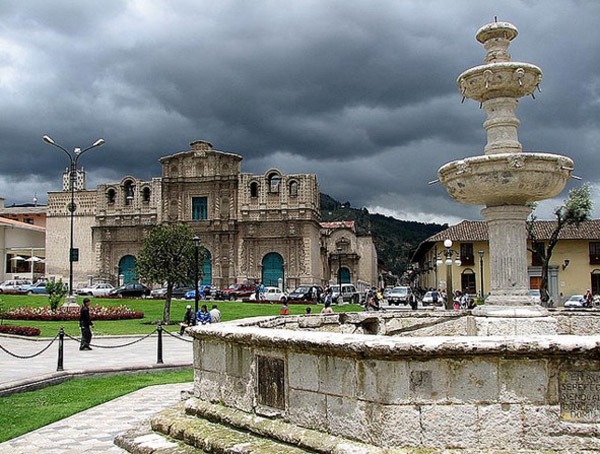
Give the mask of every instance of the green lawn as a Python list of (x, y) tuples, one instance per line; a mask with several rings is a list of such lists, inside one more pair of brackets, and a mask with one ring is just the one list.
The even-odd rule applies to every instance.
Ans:
[(159, 384), (192, 382), (193, 378), (192, 368), (180, 371), (143, 373), (132, 375), (109, 376), (90, 378), (76, 378), (60, 384), (33, 391), (20, 393), (0, 398), (0, 443), (74, 414), (144, 387)]
[[(108, 321), (98, 321), (94, 323), (94, 336), (106, 335), (145, 334), (152, 332), (156, 327), (157, 321), (162, 320), (164, 305), (164, 300), (141, 299), (108, 299), (92, 298), (92, 305), (111, 306), (125, 305), (134, 310), (144, 312), (144, 318), (132, 320)], [(256, 316), (279, 315), (280, 303), (263, 304), (223, 301), (215, 301), (222, 313), (222, 321), (226, 321)], [(3, 320), (4, 324), (34, 327), (41, 329), (41, 337), (54, 337), (61, 326), (65, 327), (65, 332), (72, 336), (79, 336), (78, 322), (49, 322), (17, 320)], [(12, 307), (24, 306), (41, 307), (49, 305), (47, 297), (42, 295), (0, 295), (0, 307), (6, 310)], [(171, 304), (171, 319), (173, 323), (178, 323), (182, 318), (187, 304), (194, 305), (194, 301), (173, 300)], [(361, 311), (363, 307), (356, 305), (346, 305), (344, 306), (334, 306), (334, 311), (341, 312)], [(302, 304), (290, 304), (290, 314), (304, 314), (307, 306)], [(318, 313), (323, 305), (312, 305), (313, 313)], [(200, 305), (207, 304), (210, 310), (213, 302), (200, 302)], [(166, 328), (172, 331), (178, 329), (173, 326)], [(78, 302), (82, 303), (83, 297), (78, 297)]]

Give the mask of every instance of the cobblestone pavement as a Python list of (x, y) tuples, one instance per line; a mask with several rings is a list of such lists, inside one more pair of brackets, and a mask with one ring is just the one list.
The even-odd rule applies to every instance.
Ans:
[(92, 408), (1, 444), (0, 445), (0, 454), (33, 453), (55, 454), (104, 453), (122, 453), (127, 452), (112, 444), (116, 435), (133, 427), (162, 409), (175, 404), (180, 398), (181, 391), (185, 389), (191, 389), (192, 384), (181, 383), (177, 384), (152, 386), (137, 391)]
[[(125, 452), (113, 444), (114, 437), (164, 408), (174, 404), (179, 400), (181, 391), (191, 389), (191, 384), (164, 385), (148, 387), (77, 414), (4, 443), (0, 444), (0, 453), (94, 453)], [(157, 334), (131, 345), (117, 348), (101, 348), (105, 346), (117, 346), (132, 342), (142, 336), (104, 337), (94, 337), (92, 341), (93, 351), (79, 351), (77, 341), (65, 338), (64, 353), (64, 372), (57, 372), (58, 356), (58, 341), (54, 342), (44, 353), (29, 359), (15, 358), (0, 349), (0, 391), (38, 381), (50, 381), (65, 375), (110, 372), (124, 370), (157, 368)], [(163, 336), (163, 366), (192, 366), (192, 345), (190, 336)], [(16, 355), (29, 356), (40, 351), (49, 344), (51, 339), (30, 340), (8, 336), (0, 336), (0, 346)]]

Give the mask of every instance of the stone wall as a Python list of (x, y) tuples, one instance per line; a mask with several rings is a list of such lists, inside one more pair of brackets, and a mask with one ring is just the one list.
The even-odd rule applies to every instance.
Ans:
[[(502, 448), (507, 450), (530, 449), (600, 449), (600, 389), (597, 384), (600, 377), (600, 336), (472, 337), (408, 337), (350, 334), (342, 331), (354, 323), (340, 323), (340, 315), (330, 316), (272, 317), (194, 328), (195, 398), (235, 408), (246, 412), (280, 419), (292, 424), (383, 447), (461, 448), (478, 449)], [(456, 317), (452, 323), (468, 325), (468, 317)], [(298, 329), (277, 329), (287, 322)], [(391, 318), (378, 326), (393, 326)], [(331, 336), (331, 330), (343, 333)]]

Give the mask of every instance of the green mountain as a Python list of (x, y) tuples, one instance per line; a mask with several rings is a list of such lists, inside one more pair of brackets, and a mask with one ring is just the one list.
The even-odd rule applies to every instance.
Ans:
[(391, 272), (396, 275), (400, 275), (405, 271), (411, 255), (420, 243), (427, 238), (447, 228), (447, 224), (443, 225), (438, 224), (399, 220), (390, 216), (369, 213), (367, 209), (352, 208), (350, 202), (341, 203), (328, 195), (320, 193), (321, 217), (324, 222), (333, 221), (352, 220), (356, 221), (357, 234), (371, 234), (373, 238), (377, 252), (380, 269)]

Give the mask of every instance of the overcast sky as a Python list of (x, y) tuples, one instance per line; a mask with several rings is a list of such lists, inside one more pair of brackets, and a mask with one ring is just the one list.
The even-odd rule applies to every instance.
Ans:
[[(475, 101), (462, 102), (455, 80), (462, 71), (482, 63), (485, 49), (474, 39), (478, 28), (495, 19), (512, 22), (520, 31), (510, 48), (513, 60), (534, 63), (543, 69), (542, 92), (520, 101), (517, 114), (521, 121), (519, 136), (525, 150), (563, 154), (575, 159), (575, 174), (593, 185), (596, 217), (600, 217), (600, 174), (598, 170), (600, 130), (600, 2), (568, 0), (520, 1), (293, 0), (251, 1), (3, 0), (0, 4), (0, 194), (8, 204), (30, 202), (35, 195), (45, 204), (47, 191), (61, 190), (61, 175), (69, 161), (63, 153), (40, 140), (46, 133), (68, 149), (88, 146), (101, 136), (107, 144), (84, 155), (80, 161), (88, 172), (88, 187), (121, 180), (124, 175), (145, 178), (160, 176), (159, 157), (188, 149), (195, 139), (209, 140), (216, 149), (243, 155), (242, 171), (261, 174), (273, 166), (286, 173), (317, 173), (321, 190), (339, 200), (402, 219), (453, 223), (464, 218), (481, 220), (480, 207), (457, 204), (441, 186), (426, 183), (437, 178), (437, 169), (449, 161), (482, 154), (486, 139), (482, 124), (486, 117)], [(567, 190), (556, 199), (543, 203), (537, 210), (543, 219), (567, 196)]]

